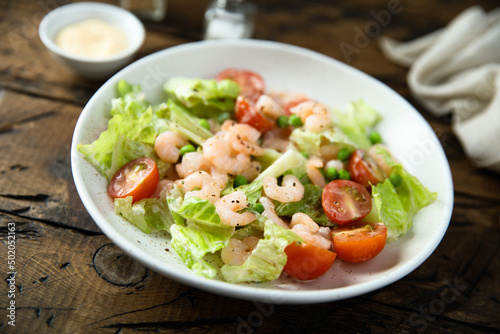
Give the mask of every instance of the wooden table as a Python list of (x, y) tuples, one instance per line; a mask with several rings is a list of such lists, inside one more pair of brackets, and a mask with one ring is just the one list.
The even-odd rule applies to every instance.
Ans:
[[(297, 306), (272, 305), (265, 308), (255, 303), (223, 297), (180, 284), (159, 275), (127, 257), (103, 235), (83, 208), (72, 180), (69, 153), (73, 129), (83, 106), (102, 83), (82, 80), (51, 57), (38, 38), (37, 29), (41, 18), (64, 0), (19, 1), (0, 0), (0, 170), (1, 276), (10, 278), (7, 257), (9, 227), (15, 225), (16, 275), (15, 279), (16, 327), (8, 326), (9, 284), (2, 285), (0, 296), (0, 332), (37, 333), (129, 333), (150, 332), (173, 333), (189, 332), (218, 333), (316, 333), (339, 332), (343, 333), (430, 332), (482, 333), (500, 330), (500, 264), (499, 249), (500, 175), (472, 167), (452, 132), (449, 119), (433, 117), (411, 98), (405, 81), (407, 70), (391, 63), (382, 55), (377, 45), (377, 38), (382, 35), (409, 40), (440, 28), (469, 6), (480, 3), (486, 10), (494, 9), (497, 1), (364, 0), (338, 1), (254, 0), (259, 7), (254, 37), (297, 45), (317, 51), (347, 63), (381, 80), (409, 100), (430, 123), (442, 143), (450, 163), (455, 187), (455, 206), (450, 226), (440, 245), (427, 261), (408, 276), (387, 287), (359, 297), (325, 304)], [(175, 45), (199, 40), (202, 16), (208, 0), (170, 0), (166, 19), (159, 23), (146, 23), (147, 37), (138, 58)], [(357, 30), (376, 20), (377, 13), (398, 2), (401, 10), (380, 27), (380, 32), (355, 52), (346, 56), (339, 46), (342, 42), (353, 45)]]

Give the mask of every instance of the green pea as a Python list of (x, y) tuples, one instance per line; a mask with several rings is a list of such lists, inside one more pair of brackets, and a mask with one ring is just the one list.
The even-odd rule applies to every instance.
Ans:
[(309, 154), (305, 152), (299, 152), (307, 159), (309, 159)]
[(277, 122), (278, 127), (282, 128), (283, 129), (289, 126), (289, 120), (287, 116), (283, 115), (278, 117)]
[(260, 203), (257, 203), (253, 204), (253, 209), (259, 213), (260, 214), (262, 214), (263, 213), (265, 209), (263, 205)]
[(326, 176), (328, 180), (334, 180), (338, 178), (338, 172), (336, 168), (334, 167), (329, 167), (326, 171)]
[(210, 130), (210, 126), (209, 122), (205, 119), (201, 119), (198, 121), (199, 125), (200, 125), (204, 128), (208, 130)]
[(393, 185), (395, 187), (399, 186), (402, 182), (402, 178), (400, 174), (392, 174), (391, 176), (390, 174), (389, 180)]
[(235, 188), (236, 188), (243, 185), (248, 184), (248, 181), (245, 176), (241, 175), (237, 175), (234, 180), (234, 184), (233, 184)]
[(338, 172), (338, 178), (342, 180), (350, 180), (351, 178), (351, 177), (350, 173), (346, 170), (341, 170), (339, 171)]
[(374, 131), (369, 134), (369, 140), (370, 140), (372, 144), (377, 144), (382, 142), (382, 138), (379, 132), (375, 131)]
[(349, 158), (351, 153), (350, 153), (349, 149), (344, 147), (338, 152), (337, 159), (343, 161), (347, 161)]
[(193, 145), (189, 144), (184, 146), (180, 149), (180, 155), (182, 155), (182, 156), (186, 154), (186, 153), (195, 152), (195, 149)]
[(221, 124), (225, 122), (227, 120), (231, 118), (231, 114), (228, 112), (222, 112), (224, 113), (220, 113), (217, 117), (218, 122)]
[(289, 124), (295, 127), (299, 127), (302, 126), (302, 121), (300, 117), (296, 115), (291, 115), (288, 120)]

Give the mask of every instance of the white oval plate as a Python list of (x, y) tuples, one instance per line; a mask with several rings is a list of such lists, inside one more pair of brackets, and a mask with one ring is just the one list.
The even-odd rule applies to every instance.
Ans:
[[(444, 235), (450, 221), (453, 204), (453, 187), (450, 169), (441, 145), (430, 126), (412, 106), (395, 92), (380, 82), (361, 72), (331, 58), (303, 48), (268, 41), (246, 40), (221, 40), (190, 43), (170, 48), (140, 59), (113, 76), (96, 92), (82, 112), (75, 128), (71, 151), (72, 170), (76, 187), (84, 205), (103, 233), (128, 254), (153, 270), (179, 282), (214, 293), (249, 300), (275, 303), (306, 304), (333, 301), (357, 296), (381, 288), (398, 280), (410, 273), (426, 260), (435, 249)], [(146, 235), (114, 213), (112, 202), (106, 191), (107, 181), (79, 153), (76, 148), (79, 143), (87, 144), (96, 139), (107, 126), (111, 99), (115, 96), (115, 88), (118, 81), (124, 79), (132, 83), (141, 84), (149, 100), (154, 104), (160, 102), (164, 97), (162, 86), (167, 79), (174, 76), (212, 78), (220, 71), (229, 67), (248, 68), (261, 74), (266, 81), (267, 87), (305, 93), (314, 99), (335, 107), (345, 107), (349, 101), (363, 99), (385, 117), (378, 127), (386, 143), (409, 171), (419, 178), (424, 185), (439, 194), (437, 201), (419, 212), (409, 233), (395, 242), (387, 245), (380, 255), (370, 261), (360, 264), (347, 264), (337, 259), (329, 272), (319, 279), (309, 282), (299, 282), (284, 276), (272, 282), (257, 284), (232, 284), (216, 279), (211, 280), (196, 275), (186, 268), (174, 251), (165, 251), (170, 248), (168, 235), (164, 233)]]

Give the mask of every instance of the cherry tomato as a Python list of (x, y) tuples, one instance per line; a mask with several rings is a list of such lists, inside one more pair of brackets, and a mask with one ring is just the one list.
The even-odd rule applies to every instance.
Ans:
[(112, 198), (122, 198), (132, 196), (134, 202), (147, 198), (152, 196), (156, 189), (159, 181), (159, 172), (156, 164), (154, 160), (147, 157), (143, 157), (130, 162), (122, 167), (113, 177), (108, 187), (108, 192)]
[(240, 87), (240, 94), (246, 97), (249, 101), (254, 102), (265, 92), (265, 83), (263, 78), (258, 74), (252, 71), (244, 69), (228, 68), (219, 73), (216, 77), (217, 80), (230, 79), (238, 83)]
[(347, 171), (349, 171), (353, 180), (361, 184), (367, 188), (371, 190), (371, 185), (375, 185), (380, 182), (384, 181), (384, 176), (383, 171), (379, 168), (375, 162), (364, 150), (359, 149), (351, 154), (347, 167)]
[(387, 227), (382, 223), (369, 224), (358, 223), (347, 226), (332, 229), (332, 237), (335, 251), (340, 259), (347, 262), (356, 263), (364, 262), (373, 258), (381, 252), (385, 246), (387, 235)]
[(235, 112), (235, 116), (238, 122), (241, 123), (247, 124), (255, 128), (261, 132), (266, 132), (272, 129), (276, 126), (276, 122), (268, 118), (256, 110), (253, 106), (244, 96), (240, 95), (236, 101)]
[(324, 212), (331, 221), (340, 224), (344, 224), (354, 222), (360, 220), (369, 214), (372, 208), (372, 199), (367, 189), (360, 184), (350, 180), (334, 180), (327, 184), (324, 189), (322, 195), (322, 204)]
[(287, 262), (283, 270), (286, 274), (299, 280), (310, 280), (318, 278), (327, 272), (332, 265), (336, 257), (335, 253), (315, 246), (310, 244), (302, 243), (300, 245), (295, 242), (293, 242), (284, 249), (287, 256)]

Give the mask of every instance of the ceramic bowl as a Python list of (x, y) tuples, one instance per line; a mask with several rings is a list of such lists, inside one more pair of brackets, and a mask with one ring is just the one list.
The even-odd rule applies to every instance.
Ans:
[[(102, 231), (117, 245), (132, 257), (159, 273), (188, 285), (215, 293), (242, 299), (274, 303), (305, 304), (333, 301), (361, 295), (386, 286), (409, 274), (426, 260), (439, 244), (448, 227), (453, 205), (453, 187), (450, 169), (445, 154), (433, 130), (420, 114), (404, 99), (381, 82), (353, 68), (326, 56), (303, 48), (268, 41), (246, 40), (221, 40), (197, 42), (173, 47), (138, 60), (115, 75), (99, 89), (83, 110), (75, 128), (71, 152), (72, 170), (76, 187), (84, 205)], [(410, 173), (418, 177), (425, 186), (439, 194), (437, 200), (416, 214), (411, 230), (404, 236), (389, 245), (374, 259), (360, 264), (350, 264), (336, 260), (330, 271), (318, 279), (310, 282), (299, 282), (283, 275), (275, 281), (257, 284), (231, 284), (218, 279), (208, 279), (198, 276), (189, 270), (170, 247), (170, 236), (166, 233), (145, 234), (114, 213), (113, 203), (107, 192), (107, 181), (82, 156), (76, 148), (79, 143), (87, 144), (95, 140), (107, 126), (111, 101), (115, 94), (115, 85), (122, 79), (141, 85), (148, 99), (155, 105), (165, 98), (162, 87), (165, 81), (174, 76), (213, 78), (218, 72), (229, 67), (246, 68), (261, 73), (269, 89), (276, 88), (288, 91), (305, 93), (313, 99), (334, 107), (344, 108), (349, 101), (363, 99), (384, 117), (377, 127), (386, 143)]]
[[(99, 79), (108, 78), (129, 63), (143, 43), (145, 36), (145, 30), (143, 25), (139, 19), (128, 11), (116, 6), (101, 3), (87, 2), (82, 2), (62, 6), (48, 13), (42, 20), (39, 27), (39, 35), (41, 40), (54, 56), (77, 74), (86, 78), (93, 79)], [(128, 46), (125, 50), (109, 56), (101, 58), (91, 58), (70, 53), (60, 48), (54, 41), (55, 37), (60, 30), (68, 25), (88, 19), (98, 19), (109, 23), (121, 29), (125, 34), (128, 40)]]

